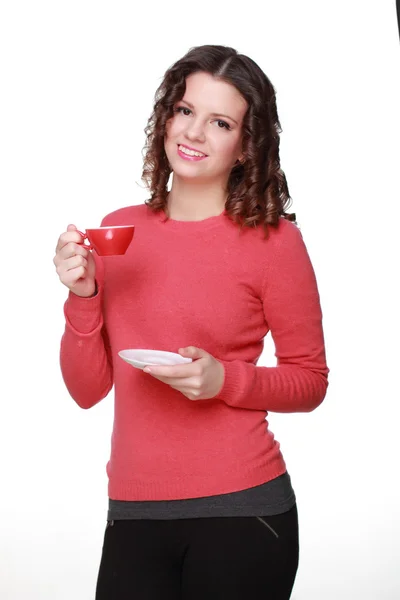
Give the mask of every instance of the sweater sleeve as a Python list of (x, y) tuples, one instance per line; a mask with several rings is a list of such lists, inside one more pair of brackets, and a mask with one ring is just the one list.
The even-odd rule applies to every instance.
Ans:
[(95, 256), (96, 264), (96, 277), (98, 289), (96, 296), (88, 298), (82, 298), (70, 291), (64, 306), (65, 328), (60, 347), (60, 363), (62, 375), (66, 386), (71, 396), (81, 408), (90, 408), (107, 396), (113, 385), (113, 371), (111, 350), (102, 314), (102, 298), (103, 294), (101, 258)]
[(271, 245), (265, 268), (261, 299), (266, 320), (274, 342), (277, 367), (264, 367), (238, 360), (228, 361), (219, 361), (224, 365), (225, 375), (223, 387), (216, 397), (229, 405), (236, 407), (284, 413), (293, 412), (311, 412), (324, 400), (328, 385), (327, 377), (329, 372), (326, 362), (321, 307), (315, 274), (305, 245), (299, 229), (292, 223), (285, 220), (276, 231), (272, 231), (270, 239)]

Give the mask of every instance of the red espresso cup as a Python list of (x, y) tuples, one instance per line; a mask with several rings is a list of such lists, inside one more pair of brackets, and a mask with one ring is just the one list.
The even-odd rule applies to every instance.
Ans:
[[(133, 238), (134, 234), (135, 226), (131, 225), (124, 225), (122, 226), (107, 226), (103, 227), (86, 229), (85, 233), (78, 231), (78, 232), (82, 237), (82, 244), (89, 250), (94, 249), (99, 256), (124, 255)], [(85, 240), (88, 240), (89, 244), (85, 244)]]

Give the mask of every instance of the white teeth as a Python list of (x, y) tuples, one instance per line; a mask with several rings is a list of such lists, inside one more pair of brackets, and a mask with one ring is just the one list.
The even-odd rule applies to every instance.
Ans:
[(196, 156), (200, 157), (205, 156), (205, 154), (198, 152), (190, 150), (187, 148), (181, 145), (180, 144), (179, 149), (180, 151), (188, 155), (192, 156)]

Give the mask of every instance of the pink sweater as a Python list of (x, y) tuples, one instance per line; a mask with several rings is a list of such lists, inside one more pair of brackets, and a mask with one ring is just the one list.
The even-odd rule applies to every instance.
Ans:
[[(163, 213), (154, 214), (145, 204), (116, 210), (103, 220), (103, 225), (135, 224), (134, 238), (125, 256), (96, 258), (99, 293), (91, 298), (81, 298), (70, 292), (64, 308), (66, 323), (60, 354), (62, 375), (71, 396), (81, 408), (90, 408), (107, 396), (114, 384), (115, 406), (110, 459), (107, 465), (110, 498), (121, 500), (168, 500), (201, 497), (238, 491), (262, 484), (284, 473), (286, 469), (280, 448), (265, 419), (268, 412), (306, 412), (315, 409), (324, 399), (328, 385), (320, 301), (314, 272), (299, 228), (282, 218), (277, 229), (271, 229), (269, 240), (263, 240), (263, 229), (241, 229), (224, 214), (196, 222), (164, 221)], [(189, 345), (200, 347), (222, 362), (225, 372), (224, 384), (218, 396), (208, 400), (191, 401), (178, 391), (124, 362), (116, 353), (127, 348), (150, 348), (175, 352)], [(277, 367), (255, 366), (263, 348), (263, 339), (270, 330), (276, 347)]]

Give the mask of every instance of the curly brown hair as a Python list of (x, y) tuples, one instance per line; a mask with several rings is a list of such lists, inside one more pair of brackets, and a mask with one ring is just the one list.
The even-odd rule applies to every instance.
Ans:
[(218, 45), (203, 45), (191, 49), (167, 70), (162, 81), (155, 94), (153, 111), (144, 130), (147, 137), (143, 152), (144, 161), (142, 179), (151, 193), (151, 198), (144, 203), (155, 211), (163, 210), (168, 220), (167, 187), (171, 170), (164, 148), (164, 140), (167, 121), (173, 116), (175, 104), (182, 99), (185, 92), (187, 76), (197, 72), (204, 72), (235, 87), (249, 104), (242, 124), (242, 141), (245, 160), (234, 165), (229, 176), (225, 211), (232, 220), (242, 226), (253, 227), (263, 225), (266, 237), (268, 237), (268, 225), (277, 226), (280, 216), (295, 222), (295, 214), (286, 212), (292, 203), (285, 175), (280, 167), (279, 148), (281, 127), (277, 113), (275, 89), (265, 74), (253, 60), (230, 47)]

